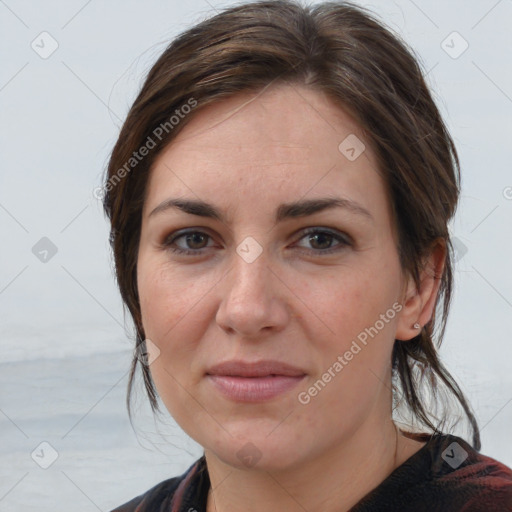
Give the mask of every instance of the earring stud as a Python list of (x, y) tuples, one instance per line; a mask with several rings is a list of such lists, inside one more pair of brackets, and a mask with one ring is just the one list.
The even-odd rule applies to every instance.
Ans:
[(415, 323), (413, 327), (415, 328), (413, 329), (420, 329), (420, 327), (421, 327), (419, 323)]

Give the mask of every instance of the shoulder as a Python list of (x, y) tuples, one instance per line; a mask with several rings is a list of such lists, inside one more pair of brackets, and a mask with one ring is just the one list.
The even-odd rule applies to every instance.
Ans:
[(351, 512), (381, 512), (398, 509), (402, 512), (484, 512), (512, 512), (512, 470), (500, 462), (477, 451), (463, 439), (452, 435), (439, 434), (425, 437), (421, 440), (427, 441), (423, 447), (400, 466), (383, 482), (356, 505)]
[[(166, 510), (170, 505), (175, 493), (180, 492), (178, 488), (183, 481), (187, 480), (182, 484), (188, 487), (188, 491), (193, 491), (197, 490), (204, 491), (203, 487), (209, 484), (209, 479), (200, 476), (206, 468), (204, 455), (192, 464), (182, 475), (170, 478), (159, 483), (147, 491), (112, 510), (111, 512), (151, 512), (155, 511)], [(188, 477), (195, 475), (192, 480)], [(195, 471), (198, 467), (201, 471)]]
[(465, 503), (468, 511), (478, 510), (495, 511), (512, 511), (512, 469), (500, 462), (475, 450), (464, 440), (455, 436), (442, 436), (439, 444), (432, 452), (432, 476), (437, 488), (453, 498)]
[(110, 512), (139, 512), (139, 506), (143, 504), (147, 506), (149, 501), (154, 502), (158, 500), (161, 502), (166, 499), (171, 498), (182, 479), (182, 477), (174, 477), (161, 482), (142, 494), (136, 497), (114, 509)]
[(439, 435), (433, 437), (426, 447), (425, 458), (418, 457), (418, 465), (423, 465), (425, 472), (423, 482), (418, 482), (415, 489), (416, 493), (426, 499), (455, 511), (476, 512), (484, 510), (488, 512), (497, 511), (501, 512), (512, 511), (512, 470), (502, 463), (477, 451), (462, 438), (450, 435)]

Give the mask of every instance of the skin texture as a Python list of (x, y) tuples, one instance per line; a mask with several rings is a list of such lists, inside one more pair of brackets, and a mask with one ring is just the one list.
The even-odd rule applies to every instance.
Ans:
[[(445, 249), (438, 245), (427, 262), (420, 291), (401, 273), (389, 201), (370, 145), (354, 120), (323, 94), (299, 85), (277, 84), (261, 92), (238, 95), (200, 111), (156, 161), (151, 173), (144, 209), (138, 261), (138, 282), (144, 331), (156, 358), (149, 368), (164, 405), (184, 431), (204, 447), (213, 490), (208, 499), (208, 511), (339, 511), (348, 509), (424, 445), (398, 433), (391, 419), (391, 352), (395, 338), (407, 341), (417, 334), (414, 323), (424, 324), (431, 318), (439, 283), (433, 276), (442, 270)], [(308, 375), (298, 387), (263, 403), (236, 403), (222, 396), (204, 376), (213, 364), (232, 359), (252, 361), (272, 359), (298, 366)], [(396, 304), (402, 307), (368, 342), (307, 405), (298, 401), (298, 394), (309, 389), (349, 348), (358, 335), (381, 319)], [(371, 218), (344, 208), (333, 208), (304, 217), (275, 222), (275, 211), (281, 203), (333, 196), (352, 200), (369, 211)], [(225, 214), (224, 222), (173, 209), (148, 217), (156, 206), (169, 198), (200, 199), (214, 205)], [(181, 256), (162, 245), (168, 236), (185, 228), (209, 235), (187, 241), (183, 236), (172, 246), (197, 252)], [(367, 148), (352, 162), (337, 148), (349, 134), (355, 134)], [(250, 264), (236, 252), (237, 247), (250, 235), (264, 251)], [(320, 233), (311, 239), (303, 234), (306, 228), (328, 229), (341, 236), (349, 235), (350, 244)], [(260, 458), (254, 466), (247, 466), (237, 455), (242, 448)], [(322, 256), (322, 251), (340, 249)]]

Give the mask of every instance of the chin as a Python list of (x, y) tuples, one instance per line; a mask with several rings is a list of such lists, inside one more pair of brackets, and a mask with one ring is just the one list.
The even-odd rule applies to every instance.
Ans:
[(297, 447), (304, 447), (303, 443), (295, 442), (293, 434), (285, 431), (269, 436), (268, 434), (273, 429), (265, 429), (260, 427), (246, 430), (231, 436), (225, 432), (223, 438), (211, 443), (207, 449), (224, 463), (235, 468), (245, 470), (277, 472), (296, 466), (302, 456)]

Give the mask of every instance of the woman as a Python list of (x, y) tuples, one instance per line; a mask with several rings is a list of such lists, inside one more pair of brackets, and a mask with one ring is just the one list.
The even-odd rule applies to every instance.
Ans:
[[(359, 6), (332, 2), (309, 7), (282, 0), (252, 3), (230, 8), (190, 29), (175, 40), (154, 65), (123, 126), (109, 163), (104, 208), (111, 222), (111, 237), (119, 288), (136, 326), (136, 343), (128, 392), (128, 405), (134, 374), (140, 364), (152, 408), (158, 410), (157, 395), (183, 430), (204, 447), (204, 455), (182, 475), (163, 482), (115, 510), (120, 511), (333, 511), (512, 510), (512, 470), (480, 452), (479, 429), (465, 397), (439, 359), (435, 344), (441, 342), (452, 289), (452, 254), (447, 224), (454, 214), (459, 192), (459, 165), (456, 150), (429, 92), (417, 62), (404, 43)], [(472, 429), (472, 444), (447, 432), (455, 401), (461, 407)]]

